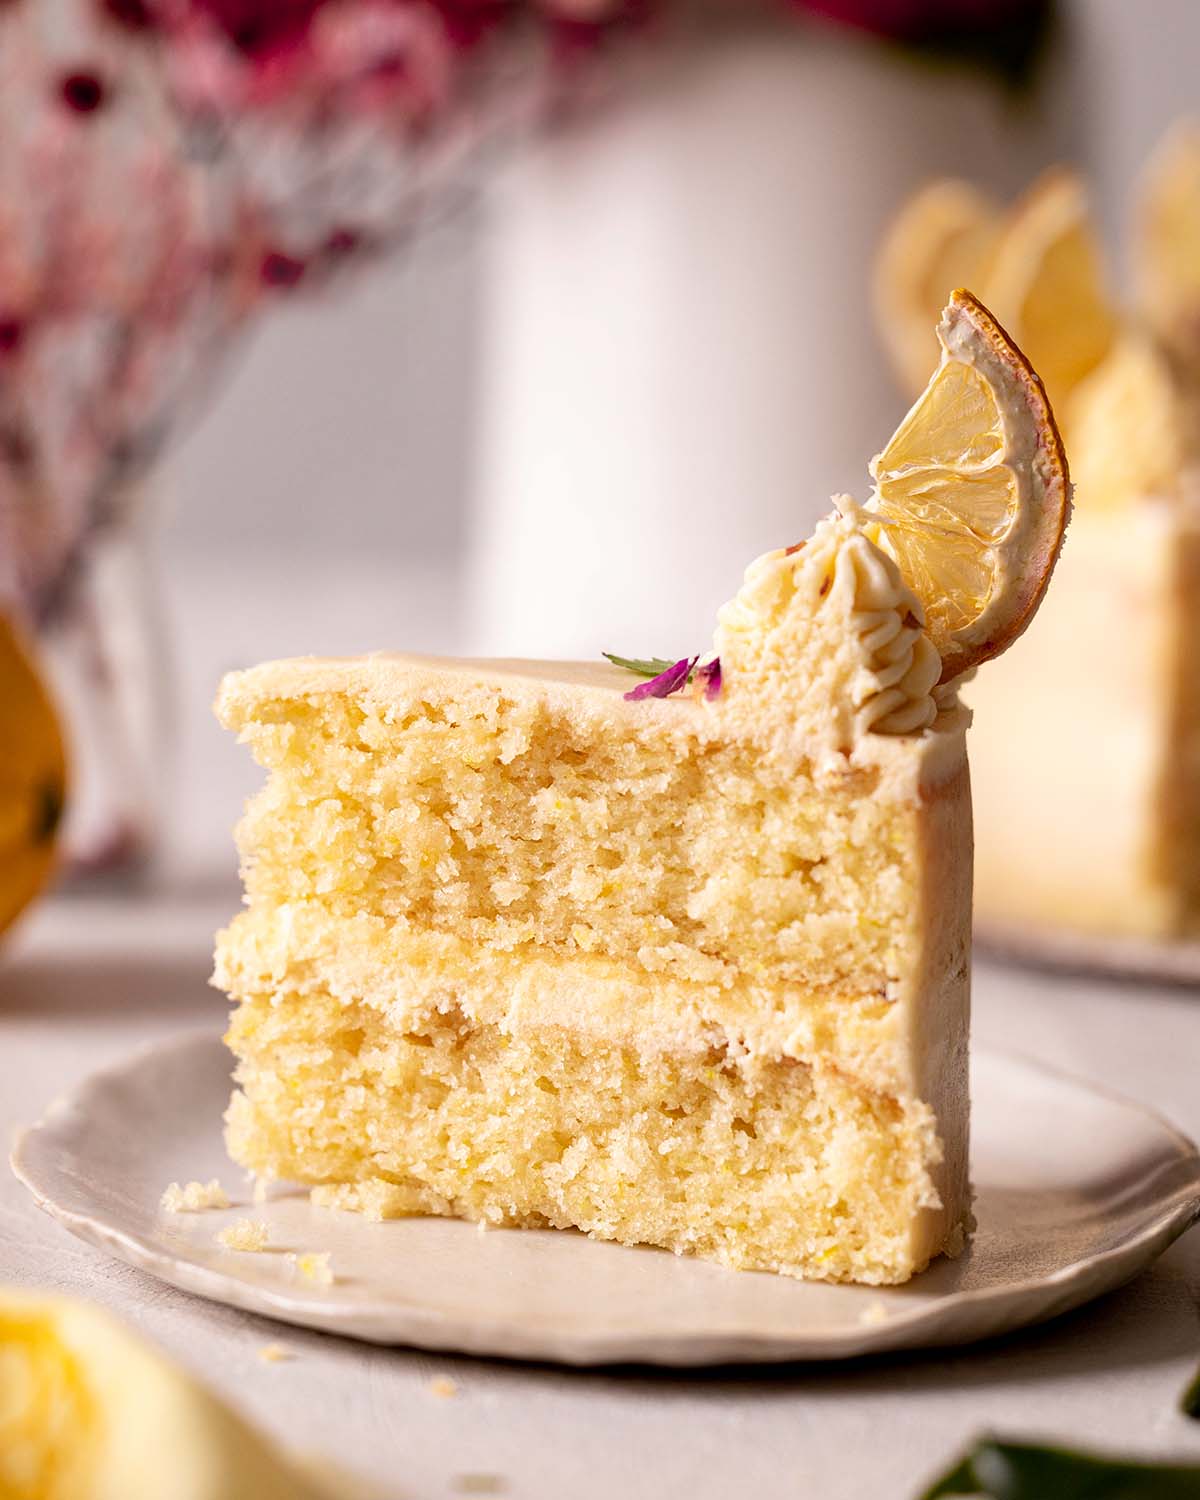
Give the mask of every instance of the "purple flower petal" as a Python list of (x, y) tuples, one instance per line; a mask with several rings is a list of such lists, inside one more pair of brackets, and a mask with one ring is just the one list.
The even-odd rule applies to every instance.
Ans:
[(678, 691), (685, 686), (699, 657), (685, 658), (679, 660), (657, 676), (641, 683), (623, 696), (627, 701), (639, 701), (648, 697), (665, 698)]
[(696, 670), (696, 677), (705, 683), (705, 700), (711, 701), (718, 697), (722, 687), (722, 676), (720, 658), (715, 656), (711, 661), (700, 666)]

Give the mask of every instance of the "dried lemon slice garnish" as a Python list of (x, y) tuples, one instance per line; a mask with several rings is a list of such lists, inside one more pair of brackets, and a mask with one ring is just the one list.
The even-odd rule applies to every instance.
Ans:
[(927, 380), (930, 362), (937, 354), (932, 330), (947, 299), (956, 286), (983, 286), (988, 262), (1000, 230), (1001, 214), (995, 203), (967, 182), (947, 179), (934, 181), (917, 193), (901, 210), (886, 233), (875, 267), (874, 292), (878, 320), (897, 376), (906, 391), (919, 392)]
[(1102, 362), (1118, 333), (1118, 318), (1106, 288), (1101, 254), (1089, 217), (1086, 190), (1076, 173), (1054, 168), (1042, 176), (1013, 210), (994, 247), (985, 275), (974, 283), (1041, 377), (1052, 401), (1061, 405), (1072, 390)]
[(1137, 252), (1135, 258), (1140, 308), (1147, 322), (1164, 345), (1194, 364), (1200, 357), (1200, 124), (1187, 120), (1170, 132), (1155, 152), (1146, 171), (1137, 229)]
[(1002, 652), (1025, 628), (1039, 604), (1060, 550), (1070, 508), (1067, 462), (1042, 381), (994, 318), (968, 291), (954, 292), (936, 329), (942, 358), (925, 390), (871, 467), (876, 490), (866, 509), (874, 518), (869, 527), (871, 538), (893, 557), (925, 609), (927, 630), (943, 661), (943, 682)]

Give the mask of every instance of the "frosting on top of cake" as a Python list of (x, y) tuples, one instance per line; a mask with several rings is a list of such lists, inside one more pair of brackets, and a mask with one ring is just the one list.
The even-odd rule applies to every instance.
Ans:
[(782, 730), (814, 736), (847, 751), (867, 733), (900, 735), (916, 733), (934, 723), (942, 701), (935, 693), (942, 661), (925, 631), (922, 607), (893, 562), (865, 533), (857, 506), (841, 498), (836, 512), (819, 523), (811, 539), (795, 548), (767, 553), (749, 565), (741, 591), (719, 611), (715, 647), (720, 657), (729, 713), (737, 713), (753, 692), (756, 714), (772, 703)]

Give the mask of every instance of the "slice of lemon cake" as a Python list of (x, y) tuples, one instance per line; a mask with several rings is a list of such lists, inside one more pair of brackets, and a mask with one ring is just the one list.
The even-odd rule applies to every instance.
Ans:
[[(947, 678), (998, 649), (1034, 610), (1060, 542), (1067, 508), (1065, 469), (1040, 386), (981, 307), (959, 294), (943, 319), (940, 371), (876, 467), (876, 492), (865, 509), (844, 498), (806, 544), (759, 558), (719, 619), (713, 659), (681, 662), (640, 686), (618, 665), (440, 660), (390, 655), (274, 662), (225, 679), (217, 709), (270, 773), (239, 829), (248, 907), (219, 939), (217, 981), (239, 1002), (228, 1037), (239, 1063), (227, 1134), (233, 1158), (260, 1175), (314, 1184), (315, 1201), (381, 1216), (435, 1212), (499, 1224), (558, 1226), (804, 1277), (895, 1284), (961, 1244), (969, 1219), (967, 1062), (972, 839), (963, 711)], [(938, 528), (924, 510), (940, 494)]]
[(1056, 168), (1007, 212), (960, 184), (934, 183), (903, 208), (880, 254), (877, 282), (879, 309), (898, 370), (907, 383), (928, 335), (914, 336), (927, 299), (946, 295), (949, 276), (968, 276), (1041, 371), (1061, 421), (1079, 498), (1070, 539), (1048, 604), (1017, 649), (963, 691), (974, 714), (972, 757), (976, 835), (976, 908), (981, 930), (1001, 939), (1045, 930), (1160, 939), (1200, 934), (1200, 680), (1195, 669), (1200, 562), (1200, 128), (1184, 125), (1163, 141), (1147, 172), (1134, 258), (1140, 294), (1120, 310), (1108, 290), (1081, 180)]

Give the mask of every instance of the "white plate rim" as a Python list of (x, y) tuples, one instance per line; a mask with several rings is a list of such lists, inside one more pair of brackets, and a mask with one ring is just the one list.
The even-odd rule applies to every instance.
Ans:
[[(56, 1202), (24, 1157), (30, 1146), (66, 1114), (85, 1111), (88, 1099), (148, 1062), (172, 1052), (222, 1045), (219, 1033), (205, 1027), (146, 1044), (86, 1076), (68, 1093), (55, 1100), (36, 1123), (17, 1132), (9, 1159), (11, 1169), (38, 1206), (78, 1238), (180, 1290), (255, 1314), (371, 1343), (584, 1366), (636, 1363), (675, 1367), (841, 1360), (904, 1349), (936, 1348), (974, 1342), (1052, 1319), (1126, 1283), (1200, 1219), (1200, 1148), (1160, 1112), (1118, 1091), (1015, 1049), (973, 1043), (973, 1054), (1001, 1059), (1061, 1085), (1096, 1096), (1147, 1121), (1169, 1141), (1178, 1159), (1194, 1168), (1190, 1194), (1177, 1187), (1162, 1210), (1121, 1243), (1066, 1264), (1049, 1273), (997, 1286), (948, 1293), (939, 1303), (917, 1303), (877, 1323), (821, 1329), (775, 1337), (754, 1328), (689, 1333), (644, 1327), (635, 1334), (571, 1333), (557, 1338), (551, 1330), (501, 1318), (463, 1322), (449, 1313), (412, 1302), (362, 1302), (351, 1307), (307, 1292), (299, 1298), (170, 1253), (142, 1235)], [(949, 1309), (973, 1308), (975, 1331), (938, 1331)], [(987, 1312), (1026, 1300), (1037, 1306), (989, 1331)], [(930, 1338), (908, 1339), (910, 1329), (931, 1323)], [(378, 1323), (403, 1323), (403, 1332), (378, 1332)]]

